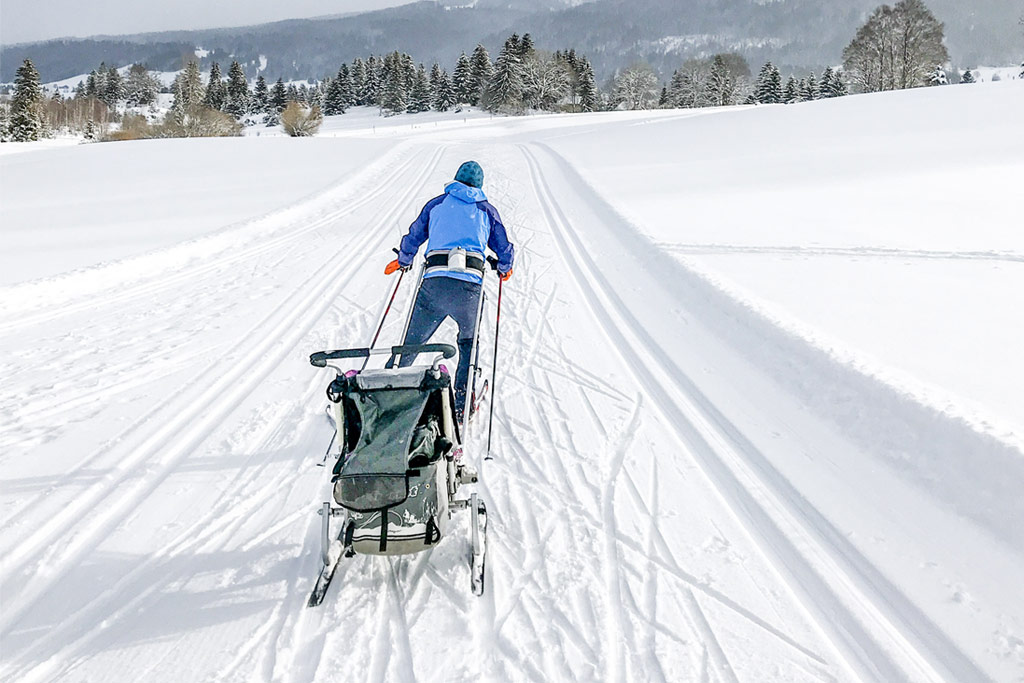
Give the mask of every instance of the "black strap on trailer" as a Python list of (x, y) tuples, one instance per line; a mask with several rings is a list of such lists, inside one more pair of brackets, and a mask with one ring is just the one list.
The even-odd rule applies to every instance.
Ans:
[(382, 519), (381, 524), (381, 532), (379, 546), (379, 552), (384, 553), (387, 548), (387, 538), (389, 514), (389, 508), (385, 508), (381, 510)]

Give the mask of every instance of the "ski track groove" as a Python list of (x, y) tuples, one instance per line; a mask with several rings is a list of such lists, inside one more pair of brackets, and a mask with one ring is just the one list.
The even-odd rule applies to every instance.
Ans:
[[(758, 451), (716, 410), (637, 323), (585, 251), (578, 247), (580, 237), (557, 205), (534, 153), (525, 145), (519, 146), (528, 163), (533, 184), (559, 249), (589, 307), (622, 358), (634, 357), (637, 378), (666, 424), (670, 425), (742, 526), (746, 528), (846, 668), (856, 677), (894, 681), (920, 677), (927, 680), (988, 680), (981, 670), (930, 622), (884, 583), (885, 579), (854, 551), (836, 545), (843, 541), (825, 519), (796, 494)], [(861, 608), (861, 616), (855, 615), (851, 603)], [(562, 165), (567, 165), (551, 151), (547, 152)], [(891, 600), (901, 605), (895, 612)]]
[[(284, 323), (278, 323), (273, 329), (283, 331), (278, 334), (266, 337), (256, 350), (248, 354), (248, 358), (259, 359), (266, 347), (277, 347), (270, 357), (270, 362), (264, 361), (263, 366), (269, 366), (265, 372), (259, 373), (248, 372), (244, 389), (256, 384), (278, 364), (294, 344), (280, 343), (304, 335), (326, 306), (317, 303), (324, 298), (321, 290), (340, 289), (354, 273), (356, 268), (347, 260), (339, 259), (328, 261), (327, 266), (335, 265), (331, 277), (324, 278), (319, 268), (307, 282), (314, 282), (322, 278), (328, 285), (313, 289), (313, 294), (303, 297), (299, 302), (293, 303), (291, 297), (282, 303), (265, 320), (273, 320), (282, 309), (289, 308), (298, 312), (286, 317)], [(125, 511), (122, 517), (132, 513), (136, 509), (135, 502), (146, 495), (162, 482), (174, 465), (187, 455), (188, 445), (198, 442), (212, 430), (203, 426), (199, 435), (192, 435), (186, 428), (184, 436), (178, 437), (180, 455), (169, 462), (164, 462), (157, 475), (157, 480), (148, 482), (145, 488), (130, 495), (127, 505), (122, 495), (114, 507), (117, 512)], [(22, 614), (47, 592), (49, 586), (61, 579), (59, 569), (45, 559), (40, 564), (48, 567), (50, 576), (49, 580), (40, 581), (38, 575), (28, 596), (19, 596), (20, 604), (6, 608), (0, 632), (9, 632), (18, 617)], [(429, 176), (437, 166), (443, 153), (443, 148), (437, 148), (433, 154), (430, 162), (423, 166), (423, 171), (417, 175), (417, 182), (410, 185), (402, 195), (403, 199), (396, 203), (396, 209), (388, 213), (386, 218), (366, 229), (363, 242), (373, 242), (374, 232), (378, 232), (376, 241), (381, 242), (388, 234), (378, 229), (387, 224), (390, 219), (404, 209), (407, 202)], [(234, 394), (246, 393), (236, 389), (231, 397), (226, 400), (220, 392), (208, 390), (203, 395), (210, 397), (200, 403), (190, 414), (208, 414), (211, 408), (216, 412), (215, 404), (220, 400), (222, 418), (234, 408)], [(61, 531), (61, 522), (52, 521), (48, 526), (52, 529), (44, 538), (35, 537), (34, 546), (53, 545), (53, 536)], [(112, 517), (101, 525), (92, 520), (85, 532), (90, 540), (104, 529), (117, 522), (117, 518)], [(73, 512), (64, 515), (65, 518), (74, 518), (79, 508), (85, 509), (94, 508), (96, 504), (93, 499), (80, 496)], [(85, 542), (80, 540), (79, 547), (63, 556), (61, 563), (65, 565), (75, 560), (84, 550)], [(177, 431), (172, 428), (164, 427), (146, 442), (156, 442), (163, 433)], [(22, 545), (19, 553), (13, 553), (15, 561), (31, 553), (33, 549), (25, 549)], [(10, 568), (13, 558), (9, 555), (5, 559), (5, 569), (9, 576), (14, 573)], [(124, 493), (113, 482), (98, 495), (104, 495), (114, 488), (120, 493)], [(246, 363), (241, 361), (234, 364), (247, 370), (259, 363)], [(132, 604), (151, 594), (155, 588), (146, 591), (136, 597)], [(305, 310), (305, 324), (294, 325), (294, 320), (301, 317)], [(166, 447), (164, 451), (173, 450), (172, 446), (160, 442), (159, 447)], [(88, 609), (95, 604), (95, 600), (87, 604), (81, 609)], [(39, 647), (43, 641), (37, 641), (30, 652)], [(215, 388), (222, 384), (229, 383), (223, 380), (214, 384)], [(188, 424), (190, 419), (184, 418), (177, 422)], [(206, 531), (214, 528), (216, 524), (207, 524)], [(204, 425), (211, 421), (209, 417), (200, 422)], [(122, 579), (115, 585), (122, 585), (127, 577)], [(189, 528), (203, 528), (198, 523)], [(164, 552), (157, 555), (162, 557), (170, 554)], [(227, 377), (233, 381), (235, 372)], [(119, 612), (124, 615), (126, 609), (122, 608)], [(211, 516), (207, 515), (206, 522), (210, 522)], [(133, 461), (142, 459), (140, 454)], [(303, 289), (299, 288), (296, 293), (301, 293)], [(170, 583), (169, 579), (160, 585)], [(151, 450), (158, 448), (155, 443)], [(108, 590), (103, 595), (107, 595), (112, 591)], [(194, 544), (198, 544), (199, 540), (194, 540)], [(152, 558), (144, 563), (148, 565)]]
[[(119, 433), (107, 440), (87, 456), (77, 461), (74, 466), (65, 473), (65, 478), (74, 476), (90, 467), (96, 459), (109, 452), (112, 447), (124, 441), (140, 428), (151, 425), (152, 415), (177, 401), (179, 395), (168, 395), (145, 414)], [(6, 525), (16, 524), (20, 516), (47, 498), (48, 494), (55, 487), (50, 487), (49, 491), (42, 491), (33, 498), (17, 507), (3, 523)], [(217, 370), (224, 362), (220, 360), (214, 360), (191, 379), (184, 384), (179, 394), (183, 393), (207, 377), (217, 375)], [(207, 348), (199, 352), (190, 354), (189, 358), (215, 354), (211, 353), (214, 349)], [(395, 171), (399, 174), (413, 167), (414, 158)], [(252, 339), (254, 333), (259, 330), (259, 324), (245, 336)], [(109, 397), (111, 394), (103, 392), (95, 398)], [(69, 380), (64, 376), (61, 380)], [(6, 561), (10, 561), (9, 556)]]

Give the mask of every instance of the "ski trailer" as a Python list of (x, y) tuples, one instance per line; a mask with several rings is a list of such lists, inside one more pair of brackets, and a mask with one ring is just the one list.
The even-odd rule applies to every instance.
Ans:
[[(312, 608), (322, 603), (341, 561), (358, 555), (405, 555), (426, 551), (443, 541), (449, 533), (452, 515), (462, 511), (470, 512), (468, 561), (471, 571), (471, 591), (478, 596), (484, 594), (487, 535), (487, 509), (484, 501), (475, 491), (466, 496), (461, 487), (477, 483), (477, 471), (464, 460), (464, 437), (472, 417), (488, 389), (486, 380), (478, 390), (478, 351), (485, 296), (481, 287), (476, 339), (472, 351), (464, 424), (456, 420), (454, 379), (442, 361), (455, 357), (457, 348), (448, 344), (426, 344), (375, 349), (371, 347), (318, 352), (309, 356), (312, 366), (333, 368), (336, 374), (327, 388), (328, 414), (336, 429), (328, 454), (333, 459), (331, 499), (319, 506), (322, 569), (307, 603)], [(397, 367), (401, 356), (428, 354), (431, 364)], [(374, 357), (385, 360), (382, 367), (367, 368)], [(393, 291), (375, 339), (395, 298)], [(414, 295), (406, 321), (406, 330), (415, 300)]]

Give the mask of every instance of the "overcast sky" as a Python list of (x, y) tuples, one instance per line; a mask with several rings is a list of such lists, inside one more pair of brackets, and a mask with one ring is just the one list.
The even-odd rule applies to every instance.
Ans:
[(119, 34), (182, 29), (191, 29), (246, 25), (286, 19), (362, 11), (404, 4), (413, 0), (171, 0), (153, 2), (148, 0), (102, 0), (96, 3), (85, 0), (0, 0), (0, 42), (7, 44), (70, 36), (81, 37), (103, 34)]

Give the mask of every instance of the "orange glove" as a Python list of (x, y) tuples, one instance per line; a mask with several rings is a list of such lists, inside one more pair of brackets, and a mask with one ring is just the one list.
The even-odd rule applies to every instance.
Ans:
[(513, 272), (513, 269), (508, 269), (510, 270), (503, 274), (499, 274), (501, 280), (504, 282), (508, 281), (512, 276)]
[(387, 264), (384, 271), (385, 275), (390, 275), (399, 270), (406, 271), (410, 268), (407, 266), (404, 267), (400, 265), (399, 261), (396, 259)]

